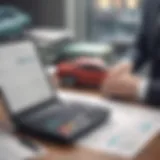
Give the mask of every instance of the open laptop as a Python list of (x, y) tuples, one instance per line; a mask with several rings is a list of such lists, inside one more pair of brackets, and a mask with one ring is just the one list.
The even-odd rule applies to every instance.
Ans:
[(55, 89), (49, 82), (48, 78), (37, 56), (34, 46), (31, 42), (26, 40), (26, 41), (12, 43), (0, 46), (0, 83), (4, 102), (9, 112), (14, 123), (18, 130), (47, 140), (51, 140), (55, 142), (64, 143), (71, 143), (88, 133), (93, 129), (99, 126), (108, 116), (109, 111), (101, 109), (99, 106), (89, 107), (90, 104), (84, 103), (73, 102), (66, 104), (61, 100), (59, 99)]

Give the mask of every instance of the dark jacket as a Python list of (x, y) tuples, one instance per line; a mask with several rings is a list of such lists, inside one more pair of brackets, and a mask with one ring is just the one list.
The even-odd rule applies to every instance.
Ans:
[(139, 70), (144, 63), (150, 61), (151, 63), (150, 83), (147, 92), (146, 100), (145, 101), (150, 104), (156, 105), (160, 105), (160, 0), (144, 0), (144, 5), (143, 12), (142, 23), (139, 35), (136, 41), (136, 44), (130, 52), (134, 61), (134, 70)]

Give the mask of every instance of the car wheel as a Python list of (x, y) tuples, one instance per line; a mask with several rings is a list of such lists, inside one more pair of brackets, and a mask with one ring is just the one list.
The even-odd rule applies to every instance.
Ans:
[(76, 84), (76, 80), (75, 77), (71, 76), (67, 76), (63, 77), (62, 81), (62, 85), (71, 87), (75, 85)]

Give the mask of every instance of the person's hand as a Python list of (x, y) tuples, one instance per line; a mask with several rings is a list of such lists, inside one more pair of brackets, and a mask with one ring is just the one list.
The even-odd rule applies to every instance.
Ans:
[(107, 87), (109, 83), (110, 85), (110, 81), (111, 82), (115, 79), (119, 78), (119, 77), (123, 75), (121, 74), (131, 73), (132, 69), (132, 63), (126, 62), (128, 63), (120, 63), (114, 66), (108, 70), (107, 71), (108, 73), (104, 80), (102, 84), (101, 89), (102, 94), (106, 97), (110, 95), (107, 95), (108, 91), (107, 93)]
[(117, 76), (122, 74), (129, 73), (132, 71), (132, 67), (133, 67), (132, 63), (126, 62), (122, 63), (120, 63), (116, 65), (109, 69), (109, 77), (108, 78), (116, 77)]
[(106, 89), (104, 94), (104, 96), (106, 95), (110, 97), (114, 97), (122, 99), (131, 100), (135, 100), (137, 99), (138, 87), (139, 87), (141, 82), (141, 78), (138, 77), (130, 73), (125, 73), (127, 74), (123, 74), (118, 76), (114, 79), (108, 81), (107, 80), (105, 84), (104, 84)]

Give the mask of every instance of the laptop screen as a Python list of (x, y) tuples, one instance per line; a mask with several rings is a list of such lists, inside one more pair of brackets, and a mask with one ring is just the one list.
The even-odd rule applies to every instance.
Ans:
[(42, 68), (41, 67), (40, 62), (37, 56), (36, 51), (33, 44), (31, 42), (27, 41), (22, 41), (24, 42), (18, 42), (0, 46), (0, 86), (1, 86), (6, 98), (7, 102), (9, 103), (11, 112), (18, 112), (33, 106), (41, 103), (50, 99), (54, 97), (53, 89), (49, 84), (45, 74), (44, 73)]

